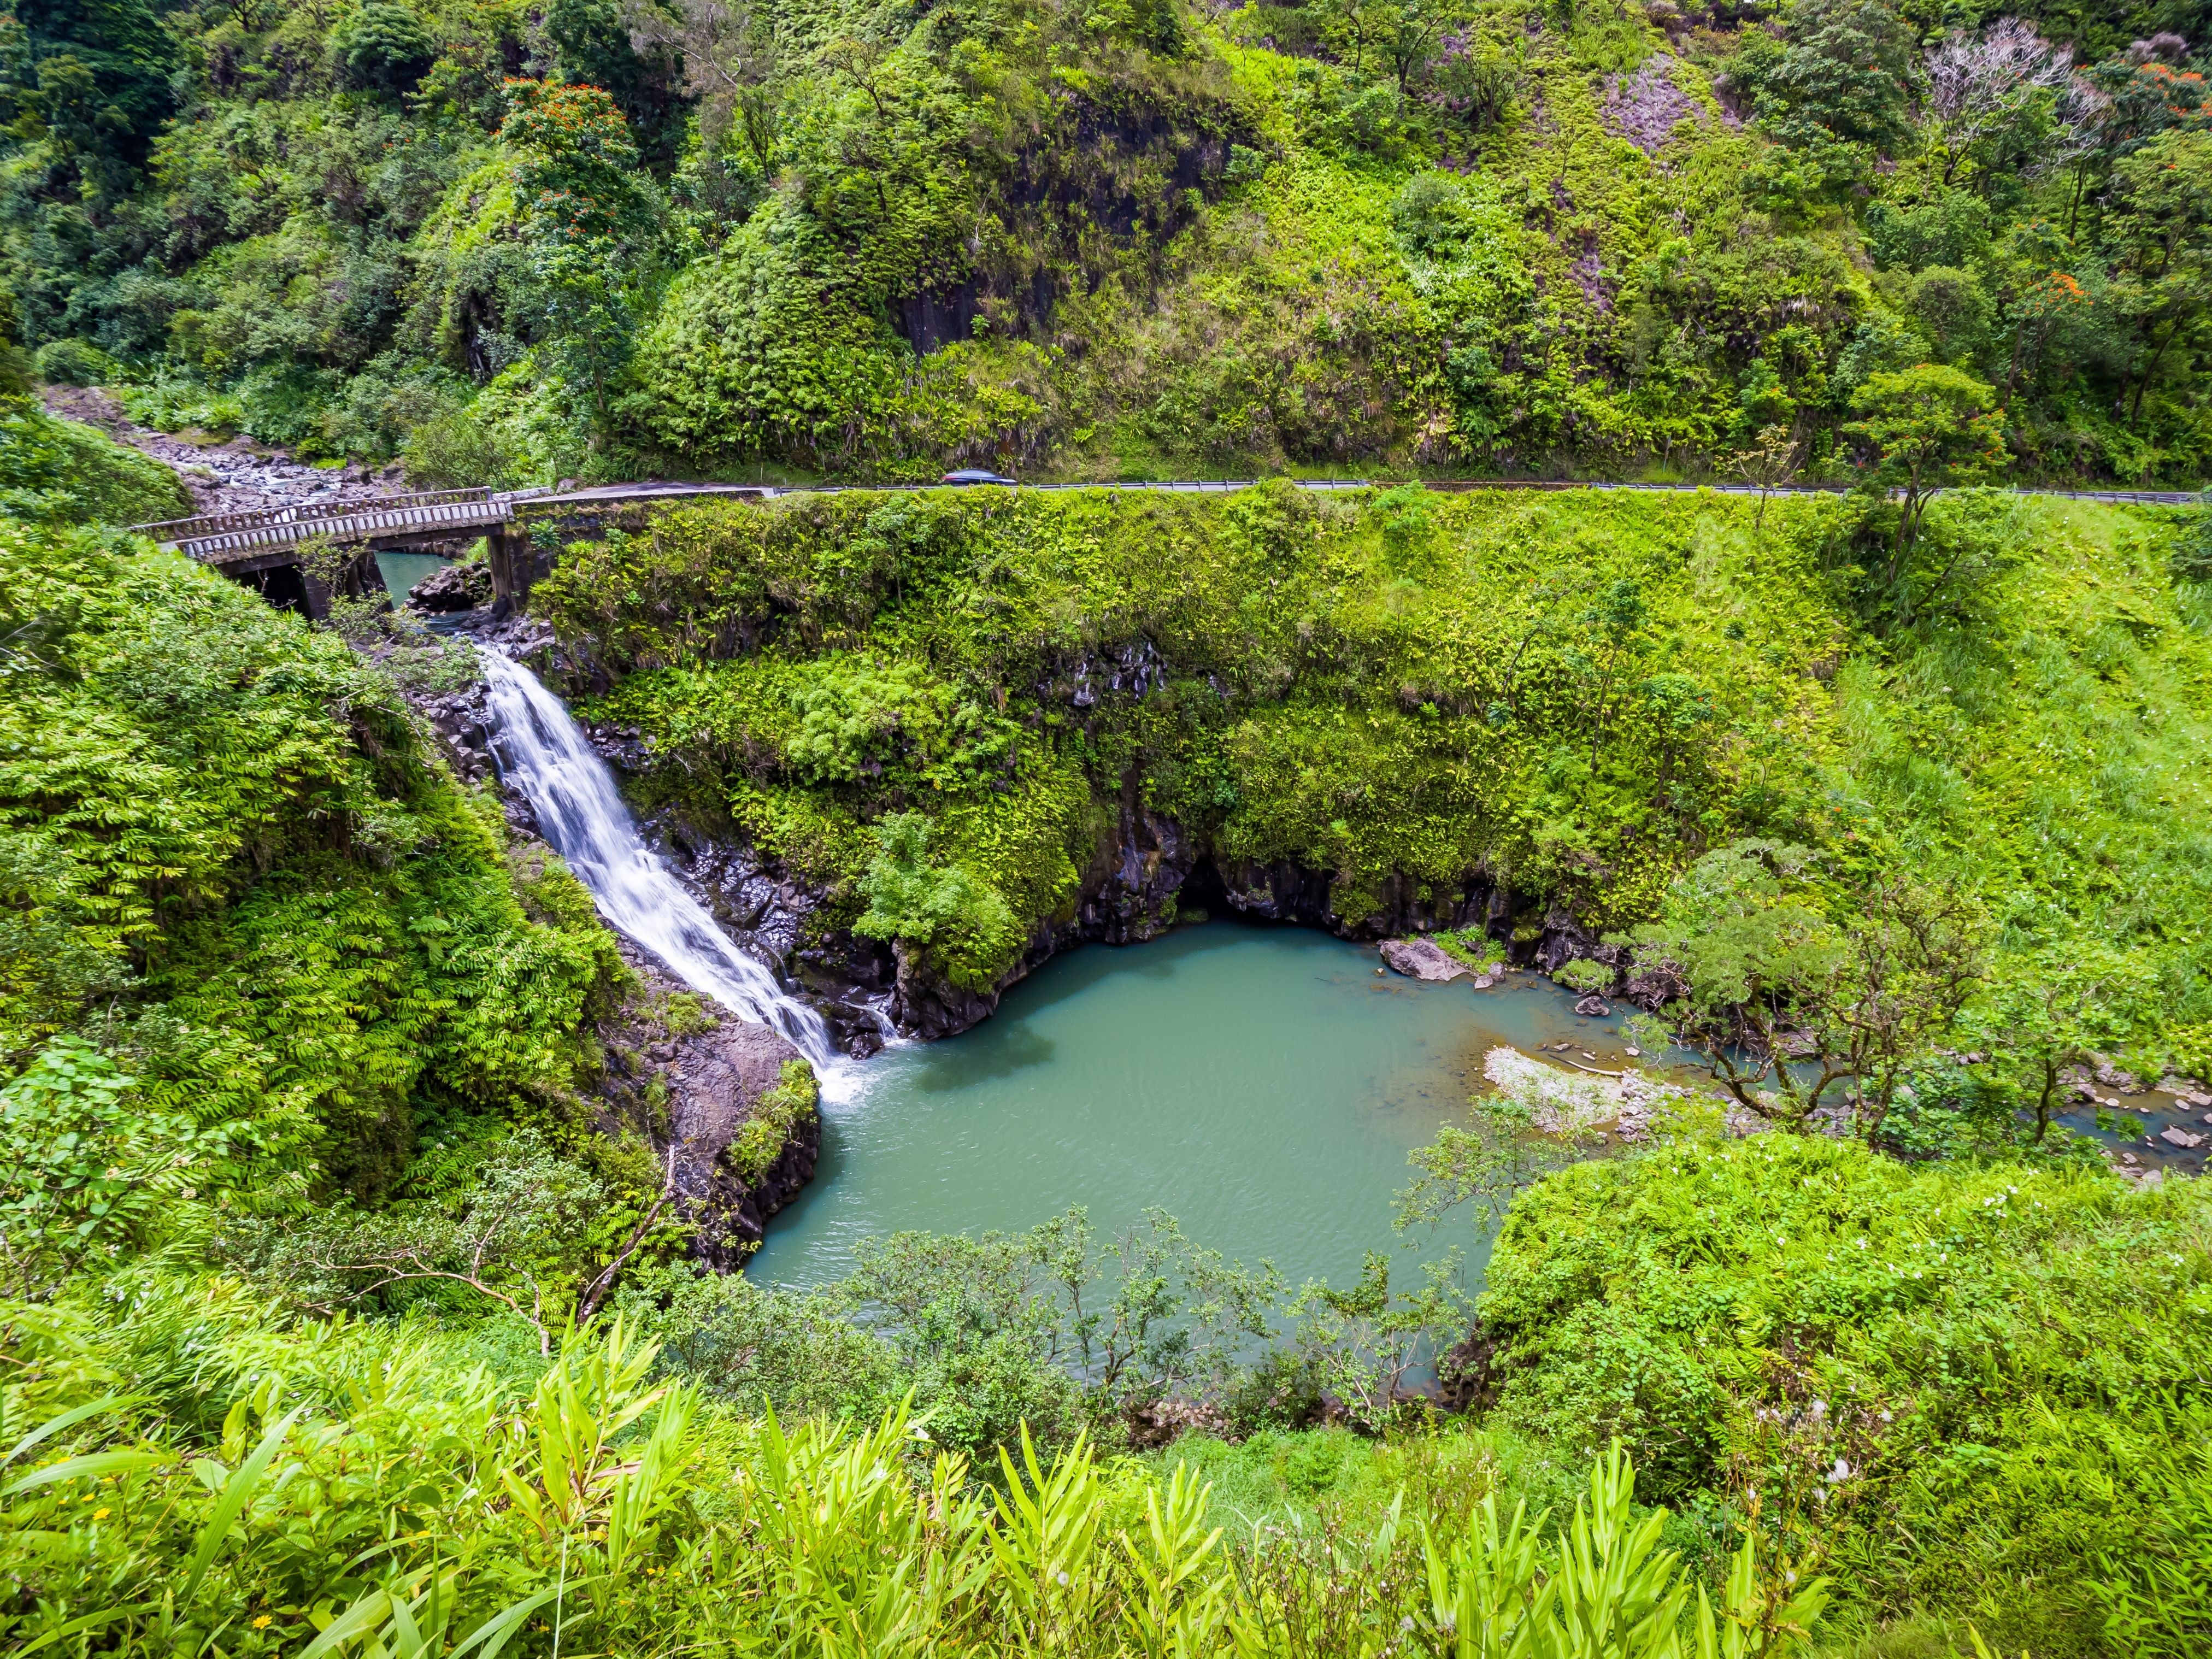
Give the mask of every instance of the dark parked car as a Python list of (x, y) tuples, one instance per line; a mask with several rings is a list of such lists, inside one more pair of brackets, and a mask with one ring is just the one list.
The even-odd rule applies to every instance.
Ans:
[(983, 469), (963, 469), (944, 474), (940, 483), (953, 485), (998, 485), (1012, 486), (1017, 481)]

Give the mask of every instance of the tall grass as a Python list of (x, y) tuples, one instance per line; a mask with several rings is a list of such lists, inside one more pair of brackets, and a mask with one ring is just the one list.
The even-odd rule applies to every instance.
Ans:
[[(80, 1310), (17, 1305), (4, 1310), (7, 1525), (0, 1556), (0, 1639), (15, 1653), (362, 1656), (364, 1659), (497, 1659), (501, 1653), (907, 1655), (991, 1653), (1146, 1656), (1433, 1653), (1461, 1659), (1687, 1659), (1789, 1652), (1820, 1612), (1824, 1587), (1778, 1585), (1747, 1542), (1717, 1604), (1659, 1542), (1664, 1511), (1634, 1512), (1631, 1463), (1618, 1448), (1600, 1462), (1571, 1516), (1556, 1527), (1520, 1508), (1503, 1522), (1495, 1491), (1400, 1492), (1376, 1525), (1272, 1528), (1233, 1546), (1210, 1512), (1211, 1487), (1180, 1462), (1160, 1476), (1079, 1439), (1048, 1460), (1024, 1435), (985, 1479), (930, 1439), (927, 1419), (905, 1402), (866, 1425), (739, 1418), (653, 1376), (654, 1348), (617, 1321), (578, 1335), (520, 1396), (482, 1370), (455, 1373), (403, 1332), (341, 1323), (271, 1328), (222, 1285), (139, 1283), (118, 1316), (127, 1334), (199, 1342), (229, 1323), (240, 1340), (186, 1370), (97, 1329)], [(228, 1396), (217, 1428), (187, 1403), (213, 1387)]]

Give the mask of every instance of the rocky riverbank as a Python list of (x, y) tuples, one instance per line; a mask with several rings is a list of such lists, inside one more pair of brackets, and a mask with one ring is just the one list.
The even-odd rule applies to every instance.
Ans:
[(776, 1144), (752, 1168), (738, 1155), (749, 1127), (783, 1083), (786, 1066), (802, 1059), (792, 1044), (767, 1027), (734, 1018), (687, 989), (625, 939), (623, 954), (637, 978), (638, 989), (598, 1030), (606, 1062), (600, 1095), (601, 1130), (621, 1138), (625, 1129), (642, 1134), (664, 1162), (667, 1190), (676, 1211), (692, 1224), (694, 1254), (720, 1272), (734, 1270), (760, 1242), (768, 1218), (795, 1198), (813, 1175), (821, 1148), (821, 1121), (809, 1079), (807, 1101), (777, 1127)]

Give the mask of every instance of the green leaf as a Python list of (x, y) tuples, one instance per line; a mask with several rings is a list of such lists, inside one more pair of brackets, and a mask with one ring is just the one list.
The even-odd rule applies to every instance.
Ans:
[(187, 1583), (179, 1600), (188, 1603), (202, 1583), (207, 1570), (229, 1530), (250, 1501), (288, 1430), (307, 1408), (303, 1403), (271, 1426), (253, 1452), (232, 1476), (200, 1534), (189, 1567)]
[(103, 1610), (78, 1617), (49, 1632), (17, 1651), (19, 1659), (26, 1659), (50, 1644), (112, 1621), (145, 1610), (153, 1604), (128, 1605)]
[(0, 1491), (0, 1498), (11, 1497), (40, 1486), (63, 1480), (94, 1478), (148, 1468), (164, 1461), (165, 1453), (143, 1450), (112, 1450), (77, 1456), (30, 1473)]
[(343, 1644), (380, 1625), (390, 1611), (392, 1601), (386, 1591), (376, 1590), (361, 1599), (336, 1618), (300, 1656), (298, 1659), (318, 1659)]
[[(515, 1603), (487, 1620), (454, 1649), (448, 1659), (460, 1659), (480, 1643), (485, 1644), (478, 1659), (496, 1659), (497, 1655), (529, 1615), (554, 1599), (556, 1591), (546, 1589)], [(313, 1650), (300, 1659), (312, 1659)]]
[(91, 1416), (121, 1405), (142, 1400), (147, 1396), (135, 1395), (112, 1395), (79, 1406), (60, 1413), (26, 1436), (3, 1457), (0, 1457), (0, 1467), (11, 1463), (32, 1449), (55, 1434)]

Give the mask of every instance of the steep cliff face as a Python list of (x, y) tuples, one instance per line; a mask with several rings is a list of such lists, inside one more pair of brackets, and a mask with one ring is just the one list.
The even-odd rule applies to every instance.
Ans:
[[(1358, 895), (1354, 913), (1329, 872), (1285, 861), (1216, 860), (1199, 836), (1145, 807), (1130, 791), (1093, 852), (1075, 897), (1062, 914), (1038, 922), (1024, 952), (994, 986), (975, 988), (950, 984), (920, 951), (832, 931), (809, 941), (805, 921), (825, 900), (742, 846), (705, 836), (670, 818), (647, 824), (657, 845), (732, 935), (801, 990), (830, 1021), (842, 1048), (859, 1056), (876, 1052), (889, 1033), (934, 1040), (965, 1031), (995, 1012), (1005, 993), (1054, 956), (1083, 944), (1133, 945), (1160, 937), (1193, 910), (1325, 930), (1347, 940), (1365, 941), (1448, 930), (1476, 930), (1498, 940), (1510, 961), (1547, 973), (1577, 957), (1626, 965), (1626, 951), (1601, 943), (1568, 910), (1534, 911), (1508, 887), (1478, 874), (1449, 887), (1394, 874)], [(1657, 1006), (1670, 989), (1632, 980), (1619, 994), (1644, 1006)]]
[(1217, 866), (1227, 903), (1239, 914), (1254, 918), (1323, 928), (1347, 939), (1362, 940), (1471, 927), (1491, 930), (1511, 915), (1511, 895), (1498, 884), (1476, 877), (1447, 889), (1393, 874), (1362, 896), (1356, 913), (1338, 908), (1346, 901), (1334, 887), (1330, 873), (1291, 863), (1224, 860)]
[[(1587, 933), (1570, 911), (1534, 911), (1527, 898), (1478, 871), (1449, 885), (1394, 873), (1348, 894), (1328, 872), (1290, 861), (1217, 858), (1202, 835), (1146, 805), (1133, 772), (1121, 789), (1070, 904), (1037, 922), (1024, 951), (994, 985), (978, 988), (950, 984), (921, 952), (822, 927), (817, 915), (830, 899), (739, 840), (672, 811), (643, 820), (645, 836), (740, 946), (774, 969), (824, 1015), (841, 1048), (859, 1057), (875, 1052), (891, 1034), (935, 1039), (967, 1030), (995, 1012), (1005, 992), (1056, 954), (1082, 944), (1135, 945), (1159, 937), (1192, 909), (1322, 929), (1358, 941), (1473, 928), (1499, 940), (1510, 961), (1548, 973), (1576, 957), (1616, 963), (1624, 954)], [(1108, 701), (1140, 698), (1166, 680), (1166, 665), (1154, 647), (1143, 642), (1070, 656), (1034, 689), (1079, 719)], [(484, 714), (476, 695), (462, 692), (426, 708), (466, 777), (490, 773)], [(498, 624), (498, 643), (558, 674), (574, 668), (544, 626), (517, 617)], [(636, 733), (619, 727), (587, 727), (593, 745), (619, 775), (636, 775), (653, 762)], [(1665, 988), (1630, 984), (1620, 994), (1647, 1006), (1663, 1000)], [(526, 831), (533, 828), (526, 804), (509, 798), (509, 817)]]
[(733, 1269), (761, 1239), (766, 1219), (794, 1198), (814, 1173), (821, 1146), (821, 1119), (811, 1101), (775, 1129), (766, 1148), (747, 1132), (800, 1054), (779, 1033), (703, 1006), (627, 944), (623, 953), (639, 975), (640, 991), (599, 1032), (606, 1058), (602, 1127), (613, 1133), (640, 1133), (665, 1161), (674, 1208), (694, 1226), (694, 1253), (718, 1270)]
[(1039, 922), (1026, 951), (994, 987), (984, 991), (952, 986), (936, 975), (920, 954), (902, 945), (896, 951), (896, 980), (887, 1012), (902, 1033), (933, 1039), (968, 1030), (995, 1011), (1004, 992), (1056, 954), (1084, 943), (1139, 944), (1158, 937), (1176, 923), (1186, 884), (1202, 861), (1197, 842), (1173, 822), (1150, 812), (1130, 789), (1125, 790), (1117, 818), (1094, 849), (1075, 898), (1066, 914)]

